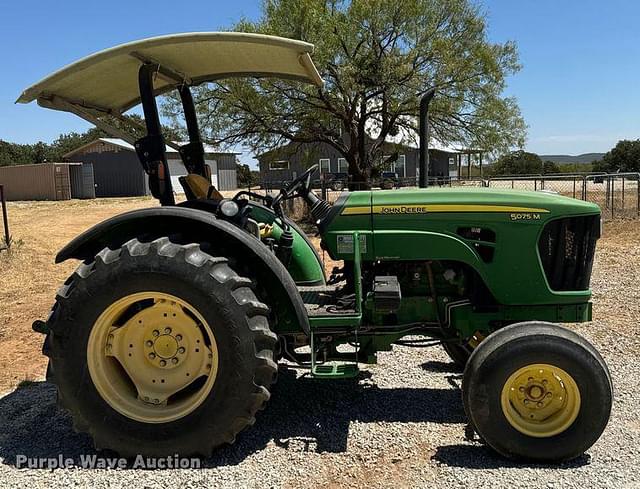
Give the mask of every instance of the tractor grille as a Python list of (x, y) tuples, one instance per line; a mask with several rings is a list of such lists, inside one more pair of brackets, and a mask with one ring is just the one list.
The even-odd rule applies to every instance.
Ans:
[(596, 242), (599, 237), (600, 229), (600, 216), (595, 214), (590, 216), (565, 218), (552, 221), (546, 225), (538, 243), (538, 248), (544, 270), (551, 289), (556, 291), (587, 290), (589, 285), (594, 256)]

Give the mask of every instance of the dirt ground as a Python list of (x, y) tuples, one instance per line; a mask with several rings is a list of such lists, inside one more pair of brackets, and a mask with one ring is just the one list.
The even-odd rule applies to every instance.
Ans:
[[(42, 379), (47, 361), (40, 353), (42, 337), (31, 330), (31, 324), (36, 319), (46, 319), (57, 289), (77, 265), (72, 260), (55, 266), (54, 259), (56, 252), (74, 237), (94, 224), (119, 213), (156, 205), (152, 198), (123, 198), (117, 199), (76, 200), (63, 202), (17, 202), (8, 204), (9, 218), (14, 244), (10, 252), (0, 251), (0, 394), (9, 391), (22, 381)], [(635, 345), (640, 328), (638, 321), (640, 314), (640, 220), (606, 222), (603, 238), (599, 242), (593, 282), (594, 296), (594, 316), (606, 322), (607, 325)], [(626, 295), (626, 300), (619, 301), (621, 294)]]

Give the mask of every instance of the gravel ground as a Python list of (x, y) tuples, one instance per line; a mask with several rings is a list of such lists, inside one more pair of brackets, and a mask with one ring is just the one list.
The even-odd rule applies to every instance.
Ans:
[[(612, 419), (602, 438), (586, 455), (570, 463), (559, 466), (513, 464), (497, 456), (482, 444), (465, 439), (465, 418), (460, 399), (460, 378), (439, 348), (421, 349), (395, 347), (393, 352), (380, 354), (380, 365), (366, 369), (358, 380), (336, 382), (316, 381), (283, 366), (272, 400), (253, 428), (241, 436), (235, 445), (221, 450), (199, 469), (117, 470), (84, 469), (79, 467), (81, 454), (95, 454), (87, 437), (73, 433), (69, 418), (56, 410), (54, 388), (45, 382), (31, 383), (0, 399), (0, 481), (3, 487), (60, 487), (81, 486), (104, 487), (309, 487), (461, 487), (554, 487), (559, 488), (640, 487), (640, 422), (634, 409), (638, 396), (636, 360), (640, 345), (612, 335), (604, 323), (596, 322), (579, 328), (602, 352), (611, 369), (616, 389), (616, 397)], [(73, 457), (76, 467), (52, 470), (16, 469), (16, 458), (20, 453), (30, 457)]]
[[(212, 459), (204, 461), (201, 469), (82, 469), (80, 456), (96, 454), (88, 437), (73, 432), (69, 418), (56, 410), (54, 387), (44, 382), (26, 382), (0, 399), (0, 487), (358, 487), (529, 488), (640, 488), (640, 420), (636, 407), (640, 394), (637, 362), (640, 351), (640, 225), (634, 221), (609, 224), (599, 248), (593, 283), (596, 322), (575, 327), (599, 349), (611, 369), (615, 391), (612, 419), (600, 440), (582, 458), (559, 466), (514, 464), (499, 457), (477, 441), (465, 439), (466, 419), (461, 405), (460, 380), (440, 348), (419, 349), (395, 346), (393, 352), (379, 354), (379, 365), (366, 368), (358, 379), (341, 382), (312, 380), (298, 371), (282, 366), (272, 399), (252, 429), (242, 434), (235, 445), (219, 450)], [(47, 458), (60, 456), (72, 459), (71, 467), (62, 469), (17, 469), (18, 455)], [(34, 295), (33, 307), (40, 306)]]

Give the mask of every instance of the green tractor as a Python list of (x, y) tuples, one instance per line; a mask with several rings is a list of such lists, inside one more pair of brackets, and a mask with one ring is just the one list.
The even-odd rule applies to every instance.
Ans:
[[(311, 59), (312, 45), (298, 41), (245, 33), (203, 33), (165, 36), (122, 45), (80, 60), (27, 89), (17, 101), (71, 112), (134, 144), (153, 193), (162, 206), (120, 214), (86, 231), (58, 253), (56, 263), (75, 258), (81, 263), (60, 289), (48, 320), (34, 322), (34, 330), (46, 334), (43, 351), (49, 358), (47, 378), (57, 386), (60, 405), (71, 413), (77, 430), (91, 434), (97, 448), (112, 449), (125, 456), (209, 455), (215, 447), (232, 442), (268, 401), (281, 359), (309, 370), (311, 376), (328, 380), (356, 377), (359, 364), (375, 364), (377, 352), (391, 350), (394, 343), (417, 341), (409, 336), (436, 338), (463, 372), (462, 399), (470, 425), (488, 445), (504, 456), (539, 461), (563, 461), (580, 455), (598, 439), (607, 424), (612, 404), (612, 381), (602, 357), (584, 338), (554, 323), (573, 323), (592, 320), (589, 284), (596, 242), (600, 235), (600, 211), (596, 205), (552, 194), (488, 189), (429, 188), (343, 192), (332, 206), (310, 189), (315, 165), (273, 196), (242, 191), (226, 199), (209, 182), (190, 86), (230, 76), (273, 76), (323, 85)], [(283, 202), (298, 197), (308, 204), (326, 254), (344, 264), (326, 279), (322, 261), (305, 233), (284, 214)], [(179, 145), (163, 138), (155, 96), (177, 89), (183, 104), (189, 143)], [(180, 178), (187, 200), (176, 204), (165, 152), (166, 145), (177, 147), (189, 175)], [(126, 128), (132, 122), (122, 114), (141, 102), (147, 136), (135, 139)], [(421, 138), (422, 165), (426, 170), (426, 137)], [(421, 122), (425, 120), (430, 93), (422, 100)]]

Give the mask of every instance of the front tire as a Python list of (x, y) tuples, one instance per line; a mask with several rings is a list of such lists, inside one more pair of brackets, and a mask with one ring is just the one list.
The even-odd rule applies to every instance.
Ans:
[(456, 371), (463, 372), (473, 350), (471, 346), (467, 344), (462, 344), (458, 342), (448, 341), (442, 341), (442, 347), (452, 361), (455, 367)]
[(60, 290), (48, 324), (50, 331), (45, 341), (45, 352), (50, 358), (52, 381), (57, 385), (60, 405), (71, 413), (76, 430), (89, 433), (93, 437), (96, 447), (112, 449), (124, 456), (210, 455), (214, 447), (234, 441), (237, 434), (255, 421), (255, 414), (270, 397), (269, 389), (278, 370), (273, 358), (277, 337), (269, 330), (267, 306), (257, 300), (250, 280), (237, 275), (224, 258), (212, 256), (202, 251), (198, 244), (180, 245), (162, 237), (149, 244), (131, 240), (117, 250), (103, 249), (93, 261), (82, 263)]
[(590, 343), (572, 331), (548, 323), (528, 322), (514, 324), (492, 333), (474, 350), (466, 366), (462, 387), (464, 407), (472, 425), (487, 444), (505, 457), (542, 462), (560, 462), (579, 456), (592, 446), (602, 433), (609, 419), (613, 396), (611, 378), (603, 359)]

